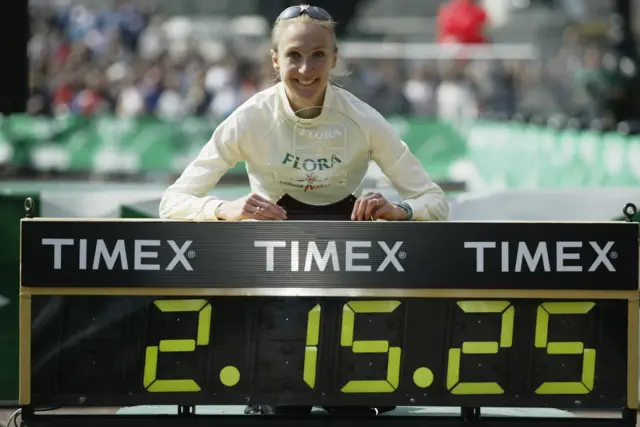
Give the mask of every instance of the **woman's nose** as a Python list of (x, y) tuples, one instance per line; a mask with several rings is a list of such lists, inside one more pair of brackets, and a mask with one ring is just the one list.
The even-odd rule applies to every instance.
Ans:
[(310, 72), (313, 70), (313, 67), (310, 60), (302, 60), (299, 68), (299, 72), (302, 74), (304, 74)]

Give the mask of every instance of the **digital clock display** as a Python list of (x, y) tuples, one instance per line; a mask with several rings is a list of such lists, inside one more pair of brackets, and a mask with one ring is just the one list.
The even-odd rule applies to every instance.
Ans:
[[(638, 272), (640, 227), (630, 223), (439, 223), (275, 222), (110, 221), (23, 219), (21, 230), (20, 331), (20, 404), (24, 406), (29, 426), (74, 427), (68, 419), (28, 414), (34, 408), (66, 406), (114, 407), (156, 405), (179, 407), (180, 418), (164, 420), (166, 426), (181, 425), (194, 414), (188, 407), (255, 404), (306, 406), (394, 406), (463, 408), (460, 423), (479, 421), (479, 408), (541, 408), (622, 411), (625, 424), (635, 423), (638, 391)], [(215, 419), (209, 425), (244, 425), (257, 417), (239, 417), (243, 419)], [(159, 427), (155, 416), (127, 421), (139, 427)], [(519, 425), (558, 427), (559, 421), (527, 419)], [(77, 419), (83, 425), (112, 425), (112, 419)], [(195, 425), (208, 425), (209, 421), (194, 417)]]
[(622, 408), (627, 402), (627, 368), (628, 300), (607, 299), (499, 298), (399, 298), (186, 296), (29, 295), (28, 300), (30, 328), (26, 334), (30, 344), (29, 400), (32, 405), (76, 404), (121, 406), (149, 404), (245, 404), (249, 396), (253, 402), (287, 405), (410, 405)]

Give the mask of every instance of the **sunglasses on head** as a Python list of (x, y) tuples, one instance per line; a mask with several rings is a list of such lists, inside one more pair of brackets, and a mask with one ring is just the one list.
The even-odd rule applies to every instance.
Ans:
[(319, 7), (313, 6), (292, 6), (285, 9), (279, 16), (277, 20), (280, 21), (280, 20), (291, 19), (299, 16), (306, 12), (312, 18), (324, 21), (333, 21), (331, 15), (325, 10)]

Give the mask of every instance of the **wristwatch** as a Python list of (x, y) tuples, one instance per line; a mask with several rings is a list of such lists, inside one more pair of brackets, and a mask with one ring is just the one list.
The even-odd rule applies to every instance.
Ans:
[(402, 202), (397, 202), (393, 204), (406, 212), (408, 216), (406, 220), (411, 220), (413, 216), (413, 211), (409, 204), (405, 202), (401, 201)]

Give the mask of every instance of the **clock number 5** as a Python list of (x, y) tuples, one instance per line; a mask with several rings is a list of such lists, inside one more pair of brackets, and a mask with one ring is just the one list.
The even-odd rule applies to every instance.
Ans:
[(594, 388), (596, 353), (596, 349), (584, 348), (584, 342), (548, 342), (548, 331), (550, 315), (559, 314), (587, 314), (596, 304), (592, 302), (547, 302), (538, 306), (536, 319), (535, 342), (535, 348), (545, 348), (548, 355), (582, 355), (582, 368), (581, 381), (575, 382), (545, 382), (536, 390), (536, 394), (587, 394)]
[(458, 301), (458, 306), (466, 313), (501, 313), (500, 341), (481, 342), (467, 341), (462, 343), (462, 348), (453, 348), (449, 349), (447, 376), (447, 389), (453, 394), (461, 395), (480, 394), (504, 394), (503, 388), (496, 382), (460, 382), (460, 367), (462, 354), (497, 354), (500, 348), (511, 348), (513, 340), (515, 309), (509, 301)]
[(397, 301), (349, 301), (343, 307), (340, 343), (342, 347), (351, 347), (354, 353), (386, 353), (388, 356), (386, 380), (351, 380), (340, 390), (344, 393), (387, 393), (395, 391), (399, 384), (401, 355), (401, 347), (390, 347), (387, 340), (354, 340), (355, 315), (359, 313), (392, 313), (401, 303)]
[(200, 387), (193, 379), (181, 379), (163, 380), (157, 379), (157, 369), (159, 353), (168, 352), (195, 352), (196, 345), (203, 346), (209, 345), (212, 308), (208, 301), (203, 299), (193, 299), (191, 300), (158, 300), (153, 303), (161, 312), (198, 312), (197, 332), (196, 339), (160, 340), (159, 346), (147, 346), (146, 351), (144, 369), (144, 387), (150, 392), (195, 392), (200, 391)]

